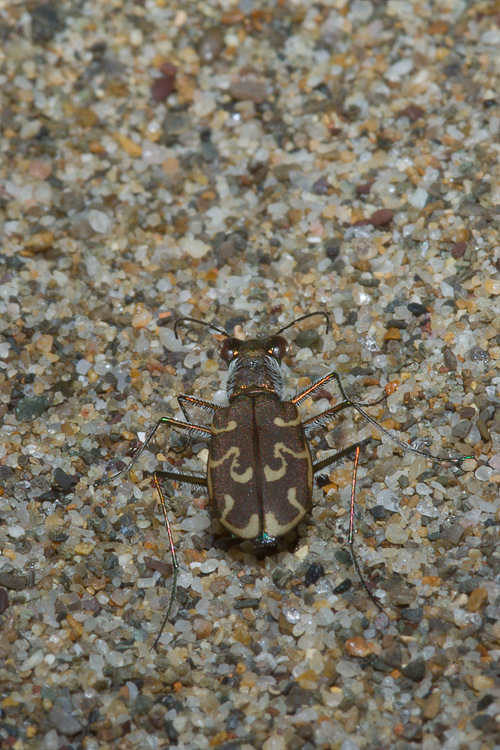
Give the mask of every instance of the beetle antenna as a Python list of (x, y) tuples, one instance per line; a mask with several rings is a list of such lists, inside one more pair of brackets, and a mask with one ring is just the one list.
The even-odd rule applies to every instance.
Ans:
[(186, 321), (198, 324), (204, 326), (213, 330), (230, 339), (230, 334), (223, 329), (211, 323), (186, 316), (186, 317), (177, 318), (175, 322), (173, 327), (174, 333), (176, 338), (179, 338), (178, 330), (178, 326), (185, 323)]
[(326, 321), (326, 333), (330, 332), (330, 327), (331, 327), (329, 315), (325, 312), (320, 311), (318, 312), (312, 312), (304, 315), (296, 319), (290, 323), (286, 325), (277, 331), (276, 331), (274, 335), (278, 335), (289, 328), (306, 319), (315, 316), (323, 316)]

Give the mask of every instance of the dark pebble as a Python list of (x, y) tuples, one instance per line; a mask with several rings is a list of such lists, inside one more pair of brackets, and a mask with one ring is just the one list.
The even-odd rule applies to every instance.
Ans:
[(421, 118), (425, 115), (425, 110), (420, 107), (416, 105), (409, 105), (398, 113), (397, 117), (406, 117), (412, 122), (414, 122)]
[(425, 660), (423, 657), (419, 657), (411, 662), (405, 667), (402, 670), (403, 675), (408, 679), (414, 682), (419, 682), (424, 679), (425, 675)]
[(79, 480), (73, 476), (68, 474), (59, 467), (54, 470), (54, 480), (63, 490), (68, 491), (72, 489)]
[(377, 505), (372, 508), (369, 511), (372, 516), (375, 520), (383, 521), (388, 519), (392, 515), (390, 511), (387, 510), (383, 505)]
[(219, 27), (210, 27), (205, 33), (199, 41), (197, 49), (202, 64), (209, 64), (219, 57), (224, 47), (224, 35)]
[(441, 540), (449, 543), (452, 545), (457, 545), (463, 535), (465, 530), (461, 524), (457, 523), (454, 523), (444, 527), (441, 532)]
[(0, 588), (0, 614), (1, 614), (6, 611), (6, 610), (9, 606), (9, 600), (8, 593), (5, 588)]
[(333, 589), (333, 593), (337, 595), (347, 592), (348, 590), (352, 588), (352, 581), (350, 578), (346, 578), (348, 579), (345, 579)]
[(324, 241), (323, 245), (325, 250), (326, 257), (333, 261), (339, 256), (341, 244), (341, 238), (331, 238)]
[(23, 398), (17, 403), (15, 411), (16, 420), (20, 422), (25, 422), (32, 421), (43, 413), (50, 405), (50, 401), (44, 396), (36, 396), (34, 397), (27, 397)]
[(462, 257), (465, 253), (467, 248), (467, 242), (463, 241), (453, 243), (451, 250), (451, 254), (454, 259), (458, 259)]
[(57, 4), (50, 2), (45, 2), (35, 7), (31, 12), (31, 34), (33, 42), (42, 44), (50, 41), (61, 26), (57, 12)]
[(360, 195), (367, 195), (370, 193), (372, 185), (373, 185), (373, 181), (369, 182), (356, 186), (356, 190), (359, 196)]
[(26, 589), (27, 585), (27, 578), (23, 576), (16, 575), (11, 573), (4, 572), (0, 574), (0, 585), (10, 590), (19, 591)]
[(324, 176), (317, 179), (313, 186), (313, 192), (318, 195), (327, 195), (329, 190), (330, 186), (327, 179)]
[(299, 333), (295, 339), (296, 345), (300, 348), (310, 348), (320, 340), (320, 337), (317, 331), (313, 330), (310, 330)]
[(392, 210), (388, 209), (379, 209), (372, 214), (370, 218), (369, 222), (375, 227), (383, 226), (389, 224), (392, 220), (394, 215)]
[(466, 407), (462, 409), (461, 409), (459, 413), (460, 418), (465, 420), (469, 420), (474, 418), (476, 414), (475, 408), (471, 407)]
[(488, 212), (486, 208), (479, 204), (473, 202), (465, 201), (457, 210), (457, 215), (462, 218), (465, 218), (481, 216), (488, 216)]
[(411, 302), (407, 306), (408, 309), (412, 314), (416, 316), (420, 316), (426, 314), (427, 310), (426, 306), (425, 306), (420, 303)]
[(478, 712), (484, 711), (495, 701), (495, 697), (490, 694), (485, 694), (478, 700), (476, 708)]
[(323, 565), (317, 562), (313, 562), (309, 567), (305, 575), (305, 585), (308, 586), (313, 585), (317, 583), (319, 579), (325, 575), (325, 571)]
[(250, 598), (247, 599), (239, 600), (234, 603), (234, 608), (237, 609), (251, 608), (254, 609), (258, 608), (260, 605), (260, 599)]
[(165, 102), (175, 89), (175, 76), (163, 76), (156, 79), (151, 86), (151, 94), (154, 100), (158, 102)]
[(141, 715), (146, 714), (150, 711), (154, 704), (153, 698), (149, 696), (145, 695), (139, 695), (136, 699), (133, 706), (132, 713)]
[(444, 363), (446, 367), (449, 371), (457, 371), (458, 362), (457, 358), (453, 351), (450, 348), (446, 347), (443, 352), (443, 357)]
[(293, 685), (285, 699), (286, 704), (291, 713), (295, 713), (310, 705), (313, 698), (312, 692), (296, 684)]
[(404, 621), (410, 623), (414, 625), (419, 625), (423, 618), (423, 609), (420, 607), (415, 607), (413, 608), (403, 608), (401, 611), (401, 616)]
[(457, 424), (452, 427), (451, 433), (452, 437), (459, 438), (463, 439), (466, 438), (470, 431), (472, 426), (470, 420), (466, 420), (462, 419)]

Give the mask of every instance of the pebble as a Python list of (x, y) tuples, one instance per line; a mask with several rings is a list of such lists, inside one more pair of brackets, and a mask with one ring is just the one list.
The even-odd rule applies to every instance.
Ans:
[(88, 214), (87, 218), (90, 225), (94, 232), (102, 234), (107, 234), (111, 231), (112, 222), (109, 216), (105, 213), (101, 211), (95, 209), (91, 209)]
[(27, 397), (20, 399), (16, 406), (15, 410), (16, 420), (19, 422), (26, 422), (34, 420), (38, 417), (50, 406), (50, 402), (48, 398), (44, 396), (36, 396), (32, 397)]
[(213, 628), (213, 624), (206, 620), (202, 618), (194, 618), (192, 625), (193, 625), (193, 630), (196, 635), (197, 639), (204, 639), (208, 637), (212, 632)]
[(194, 258), (201, 258), (207, 254), (210, 250), (210, 246), (203, 241), (194, 239), (182, 238), (179, 242), (179, 246), (181, 251), (189, 255)]
[(471, 592), (467, 606), (470, 612), (477, 612), (481, 609), (484, 604), (488, 599), (488, 591), (483, 587), (477, 587)]
[(81, 723), (74, 717), (57, 704), (52, 707), (48, 713), (48, 720), (60, 734), (69, 736), (70, 737), (75, 735), (82, 731), (83, 727)]
[(484, 284), (485, 292), (492, 295), (500, 295), (500, 280), (496, 279), (487, 279)]
[(208, 29), (203, 35), (198, 43), (197, 50), (202, 64), (209, 64), (215, 61), (220, 55), (224, 47), (224, 36), (220, 28), (215, 26)]
[(392, 544), (397, 544), (401, 545), (407, 543), (409, 536), (409, 532), (398, 524), (391, 523), (386, 525), (385, 532), (385, 536), (387, 541)]
[(383, 226), (389, 224), (393, 220), (394, 214), (392, 210), (388, 209), (379, 209), (373, 213), (370, 217), (370, 222), (374, 227), (378, 227)]
[(47, 230), (35, 233), (28, 238), (25, 244), (26, 249), (34, 253), (41, 253), (47, 251), (53, 246), (55, 239), (54, 233), (50, 230)]
[(266, 82), (251, 71), (241, 71), (239, 77), (232, 80), (229, 88), (229, 92), (234, 99), (241, 100), (248, 100), (258, 104), (264, 103), (268, 95)]
[(375, 647), (373, 643), (366, 641), (363, 637), (357, 636), (346, 640), (345, 645), (346, 650), (353, 656), (363, 658), (375, 652)]

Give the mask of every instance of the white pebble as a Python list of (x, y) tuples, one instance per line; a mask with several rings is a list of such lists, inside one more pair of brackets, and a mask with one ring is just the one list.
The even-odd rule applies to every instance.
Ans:
[(44, 661), (45, 654), (43, 650), (39, 649), (28, 658), (24, 663), (19, 666), (19, 671), (23, 672), (25, 671), (29, 671), (33, 669)]
[(8, 534), (13, 538), (17, 539), (25, 535), (25, 530), (22, 526), (18, 525), (13, 525), (8, 528)]
[(194, 258), (200, 258), (207, 254), (211, 247), (203, 241), (191, 238), (183, 238), (179, 240), (179, 244), (181, 251), (189, 255)]
[(111, 219), (104, 212), (93, 209), (89, 211), (88, 217), (88, 221), (93, 230), (98, 233), (105, 234), (109, 233), (112, 225)]
[(182, 521), (180, 525), (181, 530), (185, 531), (198, 532), (203, 531), (210, 527), (211, 521), (208, 514), (203, 513), (199, 513), (195, 515), (187, 518)]

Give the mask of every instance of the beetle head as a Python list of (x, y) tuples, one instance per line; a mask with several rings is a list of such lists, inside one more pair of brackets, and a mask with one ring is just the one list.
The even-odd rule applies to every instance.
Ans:
[(229, 400), (239, 395), (245, 394), (250, 395), (264, 392), (273, 393), (281, 399), (282, 385), (281, 362), (288, 350), (288, 343), (284, 337), (276, 335), (266, 339), (250, 339), (245, 342), (231, 336), (220, 344), (219, 352), (222, 359), (229, 363), (229, 372), (227, 388)]

